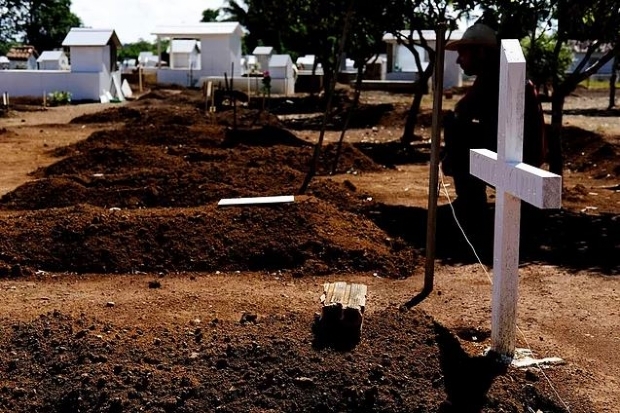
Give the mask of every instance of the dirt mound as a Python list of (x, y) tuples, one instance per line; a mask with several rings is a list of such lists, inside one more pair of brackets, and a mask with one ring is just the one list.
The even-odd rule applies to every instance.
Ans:
[(156, 325), (149, 328), (129, 327), (86, 317), (75, 317), (54, 310), (31, 322), (15, 323), (0, 340), (0, 346), (14, 349), (18, 353), (0, 352), (0, 362), (7, 367), (0, 371), (0, 378), (5, 385), (0, 395), (0, 406), (8, 412), (44, 411), (57, 412), (80, 411), (226, 412), (255, 411), (294, 412), (499, 412), (542, 411), (556, 413), (564, 411), (545, 398), (527, 381), (539, 378), (516, 370), (504, 372), (485, 358), (473, 358), (466, 355), (455, 337), (420, 311), (402, 312), (388, 310), (366, 317), (363, 342), (353, 352), (332, 350), (321, 346), (311, 334), (312, 319), (308, 315), (291, 312), (265, 315), (252, 322), (234, 322), (215, 319), (205, 325), (168, 328)]
[(127, 126), (111, 130), (101, 130), (94, 133), (87, 139), (69, 147), (60, 148), (54, 151), (55, 156), (62, 157), (86, 152), (93, 148), (99, 148), (103, 146), (132, 146), (136, 147), (149, 146), (168, 148), (172, 150), (185, 148), (189, 146), (196, 147), (211, 147), (220, 146), (224, 138), (224, 129), (211, 126), (193, 127), (171, 124), (165, 126), (147, 125)]
[(259, 146), (265, 146), (282, 145), (298, 147), (303, 146), (310, 146), (310, 143), (299, 138), (291, 132), (285, 129), (268, 125), (259, 128), (245, 129), (227, 129), (223, 144), (227, 147), (232, 147), (240, 145)]
[(579, 172), (588, 172), (592, 173), (595, 179), (607, 178), (620, 176), (620, 168), (617, 161), (620, 151), (620, 145), (612, 143), (608, 140), (604, 139), (598, 134), (575, 127), (571, 126), (564, 126), (562, 133), (563, 152), (566, 168), (572, 171)]
[(295, 203), (251, 208), (238, 207), (220, 208), (213, 205), (191, 209), (106, 210), (89, 206), (78, 206), (65, 209), (52, 209), (7, 216), (0, 220), (0, 229), (4, 235), (1, 244), (4, 258), (11, 264), (20, 264), (31, 268), (52, 271), (98, 272), (122, 272), (164, 270), (168, 271), (265, 270), (295, 270), (301, 272), (323, 273), (346, 271), (372, 271), (391, 277), (405, 277), (413, 271), (415, 253), (411, 249), (387, 239), (385, 233), (366, 218), (343, 211), (326, 202), (313, 197), (299, 199)]
[(123, 122), (132, 119), (139, 119), (141, 116), (141, 112), (126, 106), (120, 106), (122, 107), (109, 108), (103, 111), (79, 116), (71, 120), (70, 123), (75, 124), (104, 123), (108, 123)]
[[(268, 123), (249, 130), (226, 131), (226, 127), (218, 124), (207, 125), (198, 110), (174, 94), (178, 106), (164, 107), (115, 108), (93, 116), (90, 121), (127, 117), (128, 123), (120, 128), (96, 132), (87, 139), (55, 153), (66, 158), (32, 174), (40, 179), (24, 184), (1, 198), (0, 207), (5, 210), (38, 210), (28, 214), (34, 226), (11, 229), (21, 218), (10, 216), (0, 221), (0, 227), (6, 228), (5, 249), (9, 263), (57, 271), (100, 272), (125, 272), (135, 270), (233, 270), (293, 269), (302, 273), (310, 269), (315, 273), (352, 270), (378, 272), (394, 277), (407, 276), (416, 264), (415, 253), (389, 237), (363, 215), (353, 215), (365, 207), (367, 196), (328, 181), (312, 181), (306, 194), (291, 205), (218, 209), (217, 202), (223, 198), (270, 196), (296, 194), (309, 170), (315, 148), (277, 125), (277, 118), (263, 113), (239, 110), (239, 124), (261, 118)], [(341, 172), (380, 169), (372, 160), (350, 144), (344, 144), (337, 170)], [(331, 170), (337, 147), (332, 144), (325, 146), (318, 163), (317, 174), (328, 175)], [(218, 114), (218, 119), (235, 115), (229, 112)], [(27, 247), (29, 242), (37, 242), (37, 247)]]

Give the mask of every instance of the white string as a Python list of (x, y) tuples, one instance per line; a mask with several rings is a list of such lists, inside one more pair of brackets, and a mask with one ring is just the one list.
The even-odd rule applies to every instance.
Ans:
[[(472, 250), (480, 266), (487, 277), (491, 285), (493, 285), (492, 279), (486, 267), (482, 262), (474, 246), (470, 241), (458, 219), (445, 183), (443, 174), (440, 167), (439, 170), (439, 175), (442, 188), (445, 196), (451, 209), (452, 215), (465, 240)], [(556, 396), (569, 413), (571, 412), (569, 407), (559, 394), (549, 377), (546, 375), (541, 365), (535, 360), (533, 361), (546, 380), (552, 390)], [(527, 347), (530, 348), (529, 343), (523, 331), (522, 331), (517, 324), (517, 330), (520, 332)]]

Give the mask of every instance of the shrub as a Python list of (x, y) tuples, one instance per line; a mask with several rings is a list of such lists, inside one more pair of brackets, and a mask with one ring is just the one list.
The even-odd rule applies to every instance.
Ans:
[(70, 104), (72, 99), (72, 94), (67, 91), (55, 91), (48, 94), (47, 99), (49, 106), (57, 106)]

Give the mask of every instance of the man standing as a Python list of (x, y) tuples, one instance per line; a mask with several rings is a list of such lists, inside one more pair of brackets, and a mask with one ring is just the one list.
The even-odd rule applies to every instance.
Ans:
[[(446, 45), (446, 50), (456, 50), (458, 54), (457, 62), (467, 76), (475, 76), (474, 83), (457, 103), (453, 112), (449, 112), (444, 118), (444, 129), (445, 151), (442, 163), (442, 169), (445, 174), (453, 177), (457, 198), (455, 204), (464, 213), (463, 218), (471, 218), (475, 220), (487, 210), (486, 184), (469, 173), (469, 149), (482, 148), (497, 151), (498, 106), (499, 98), (499, 43), (495, 31), (488, 26), (478, 23), (465, 30), (461, 39), (450, 42)], [(538, 167), (542, 164), (544, 152), (543, 144), (544, 122), (541, 105), (530, 82), (526, 85), (524, 145), (524, 162)]]

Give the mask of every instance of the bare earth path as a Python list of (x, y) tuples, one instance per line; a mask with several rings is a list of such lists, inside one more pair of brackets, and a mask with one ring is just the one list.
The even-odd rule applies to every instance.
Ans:
[[(423, 267), (403, 281), (364, 274), (294, 278), (285, 273), (171, 274), (161, 278), (156, 274), (104, 276), (100, 275), (83, 276), (41, 273), (31, 277), (0, 280), (0, 299), (3, 304), (2, 323), (30, 320), (55, 310), (77, 317), (83, 314), (105, 321), (148, 329), (153, 326), (192, 327), (197, 319), (208, 321), (215, 319), (237, 321), (244, 312), (254, 312), (261, 316), (278, 315), (296, 312), (310, 315), (319, 310), (318, 300), (323, 282), (339, 280), (366, 283), (369, 287), (367, 315), (372, 316), (387, 308), (398, 308), (422, 288)], [(558, 396), (555, 401), (589, 398), (599, 412), (618, 412), (620, 404), (620, 302), (620, 282), (617, 276), (606, 276), (594, 271), (580, 270), (545, 264), (529, 263), (521, 267), (518, 346), (530, 348), (540, 357), (558, 356), (567, 361), (565, 365), (545, 370), (546, 375), (538, 374), (540, 381), (549, 379)], [(58, 160), (48, 155), (50, 150), (84, 139), (94, 131), (111, 125), (80, 125), (67, 123), (77, 115), (103, 110), (106, 106), (96, 104), (50, 109), (44, 112), (20, 112), (18, 116), (0, 120), (0, 153), (5, 154), (0, 165), (0, 194), (5, 194), (30, 178), (27, 173)], [(418, 306), (452, 331), (463, 332), (462, 345), (471, 354), (481, 354), (489, 344), (491, 281), (490, 269), (478, 264), (437, 263), (434, 293)], [(348, 181), (386, 204), (426, 208), (428, 166), (421, 164), (410, 164), (385, 172), (335, 176), (334, 181)], [(398, 129), (356, 132), (358, 141), (374, 134), (377, 140), (389, 141), (398, 135)], [(611, 210), (620, 211), (619, 194), (610, 194)], [(148, 282), (156, 278), (161, 282), (161, 289), (148, 288)], [(569, 380), (555, 381), (555, 371), (562, 371)], [(472, 339), (470, 331), (479, 332), (479, 337)], [(310, 132), (301, 132), (309, 138), (315, 135)], [(447, 204), (447, 199), (441, 198), (440, 204)], [(334, 133), (326, 139), (337, 139)], [(570, 117), (567, 122), (580, 122)]]
[(31, 111), (14, 112), (11, 117), (0, 119), (0, 154), (12, 154), (2, 160), (2, 179), (0, 183), (0, 195), (7, 193), (28, 179), (28, 173), (58, 160), (49, 156), (49, 152), (56, 148), (61, 147), (85, 139), (93, 132), (102, 128), (101, 125), (92, 124), (86, 125), (70, 124), (71, 119), (83, 114), (95, 113), (117, 104), (99, 104), (95, 103), (72, 106), (53, 107), (43, 110), (34, 106)]

